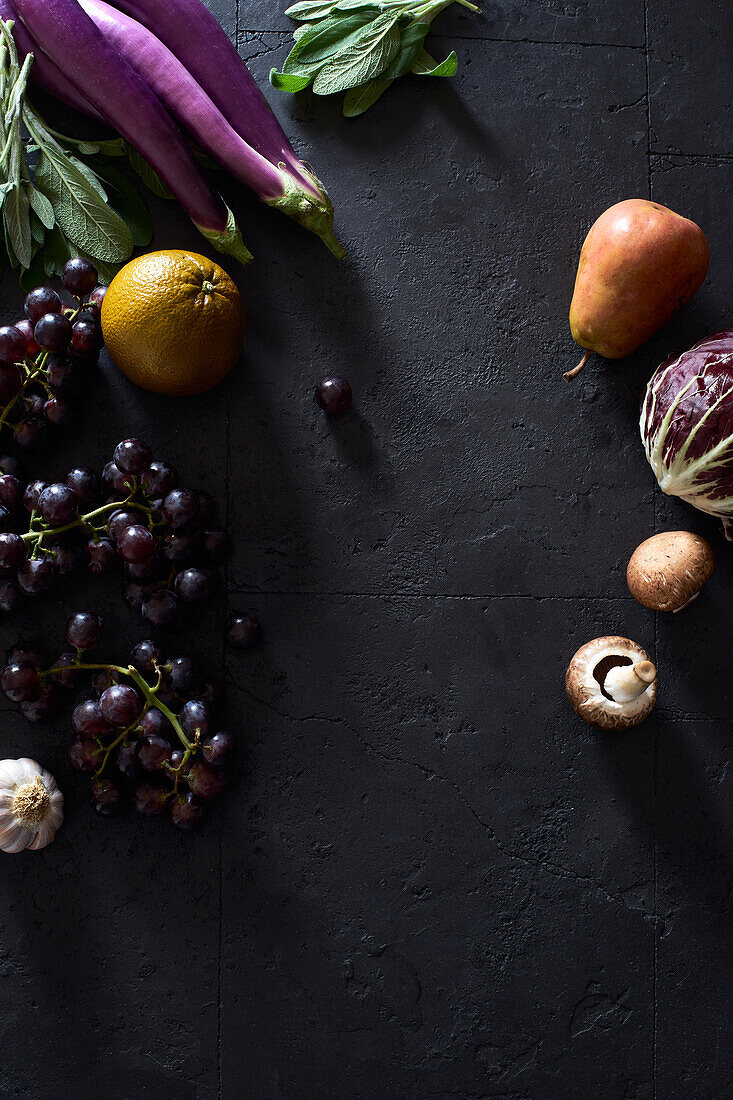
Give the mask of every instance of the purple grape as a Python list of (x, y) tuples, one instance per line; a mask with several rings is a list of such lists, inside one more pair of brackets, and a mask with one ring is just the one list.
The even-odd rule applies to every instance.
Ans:
[(96, 540), (90, 540), (84, 548), (90, 571), (94, 574), (109, 573), (119, 565), (120, 559), (111, 540), (103, 537)]
[(6, 658), (6, 664), (17, 663), (26, 664), (38, 669), (42, 668), (46, 663), (47, 658), (45, 650), (34, 640), (27, 640), (18, 642), (7, 651)]
[(18, 412), (26, 418), (32, 420), (39, 418), (43, 413), (45, 401), (44, 392), (33, 389), (27, 389), (18, 404)]
[(68, 643), (77, 649), (83, 651), (93, 649), (98, 643), (101, 635), (102, 623), (101, 618), (93, 612), (83, 611), (74, 614), (68, 621), (66, 635)]
[(108, 524), (108, 532), (111, 539), (116, 543), (125, 529), (135, 524), (141, 524), (143, 519), (143, 513), (126, 508), (122, 508), (112, 512), (109, 517)]
[(186, 702), (180, 710), (179, 722), (185, 734), (192, 740), (197, 736), (206, 737), (209, 732), (209, 719), (207, 707), (202, 701), (194, 699)]
[(207, 574), (196, 568), (189, 568), (175, 576), (174, 589), (177, 595), (186, 602), (197, 602), (209, 598), (211, 587), (210, 579)]
[(177, 828), (187, 831), (197, 829), (204, 821), (206, 812), (204, 805), (190, 792), (174, 796), (171, 800), (170, 809), (171, 820)]
[(71, 346), (74, 353), (83, 356), (91, 356), (98, 353), (103, 344), (102, 332), (98, 321), (90, 316), (86, 317), (82, 316), (72, 325)]
[(110, 732), (110, 727), (103, 717), (99, 701), (94, 699), (88, 699), (77, 705), (72, 713), (72, 724), (75, 731), (81, 738), (92, 738), (105, 735)]
[(69, 320), (63, 314), (49, 312), (42, 316), (36, 323), (34, 329), (34, 338), (42, 350), (59, 353), (66, 349), (71, 339), (72, 333), (72, 326)]
[(196, 559), (200, 550), (200, 540), (194, 535), (184, 532), (173, 531), (165, 534), (162, 541), (162, 552), (165, 558), (172, 563), (181, 564), (191, 562)]
[(77, 654), (69, 652), (63, 652), (53, 663), (55, 671), (51, 674), (51, 680), (64, 690), (73, 690), (85, 679), (85, 673), (77, 668)]
[(123, 597), (132, 611), (141, 612), (144, 604), (150, 595), (156, 591), (157, 586), (152, 583), (142, 583), (135, 581), (128, 581), (123, 588)]
[(76, 542), (61, 543), (57, 542), (48, 546), (49, 552), (52, 556), (56, 566), (58, 577), (66, 578), (74, 574), (82, 565), (84, 558), (82, 547)]
[(250, 612), (233, 619), (230, 624), (227, 637), (230, 645), (239, 650), (247, 650), (256, 645), (261, 636), (261, 626), (258, 619)]
[(145, 771), (152, 772), (161, 770), (164, 764), (170, 761), (172, 752), (170, 744), (163, 738), (155, 735), (146, 735), (138, 742), (137, 755), (138, 762)]
[(139, 695), (131, 686), (123, 684), (114, 684), (106, 689), (101, 695), (100, 704), (102, 715), (109, 725), (115, 727), (126, 727), (133, 724), (140, 715), (142, 709), (142, 705)]
[(98, 316), (101, 312), (102, 304), (108, 288), (107, 286), (97, 286), (89, 295), (87, 304), (87, 308)]
[(157, 816), (165, 810), (169, 795), (162, 786), (151, 783), (142, 783), (137, 788), (134, 795), (134, 805), (137, 812), (144, 816)]
[(155, 552), (148, 560), (140, 563), (136, 563), (126, 562), (124, 566), (127, 578), (139, 583), (150, 582), (161, 578), (161, 563), (159, 558)]
[(115, 755), (115, 765), (120, 773), (128, 779), (135, 779), (139, 773), (136, 751), (136, 745), (132, 743), (130, 744), (124, 744), (119, 747)]
[(16, 326), (0, 326), (0, 362), (10, 364), (23, 362), (28, 346), (28, 341), (24, 332)]
[(166, 523), (174, 529), (184, 528), (196, 521), (198, 514), (198, 500), (194, 493), (186, 489), (174, 489), (165, 496), (162, 505), (162, 514)]
[(35, 419), (22, 419), (14, 427), (14, 438), (17, 445), (24, 449), (30, 450), (39, 448), (45, 443), (48, 432), (48, 424), (45, 420)]
[(142, 484), (147, 496), (152, 499), (162, 498), (178, 487), (178, 474), (173, 466), (157, 460), (150, 463), (147, 469), (142, 475)]
[(192, 765), (187, 777), (187, 781), (193, 793), (199, 797), (206, 800), (215, 798), (224, 790), (228, 782), (227, 776), (224, 770), (218, 767), (214, 768), (201, 761), (197, 761)]
[(121, 442), (115, 447), (113, 459), (117, 467), (124, 473), (132, 475), (141, 475), (150, 467), (152, 456), (151, 448), (142, 440), (135, 438), (129, 438)]
[(152, 640), (146, 639), (136, 644), (131, 653), (131, 662), (140, 672), (147, 673), (154, 671), (155, 666), (163, 663), (163, 653), (157, 643)]
[(148, 596), (143, 603), (142, 608), (143, 617), (154, 626), (164, 627), (170, 627), (174, 625), (178, 616), (178, 602), (176, 596), (168, 590), (162, 589), (157, 589)]
[(173, 729), (168, 720), (157, 707), (152, 707), (142, 715), (138, 724), (141, 736), (155, 736), (167, 739), (173, 734)]
[(0, 404), (5, 405), (9, 403), (20, 391), (22, 387), (22, 376), (20, 370), (15, 366), (4, 365), (0, 364)]
[(57, 578), (57, 572), (55, 564), (49, 557), (42, 559), (28, 559), (23, 562), (18, 569), (16, 577), (18, 585), (22, 591), (28, 595), (37, 595), (47, 591), (53, 586)]
[(174, 749), (171, 755), (170, 763), (170, 767), (179, 773), (181, 777), (185, 778), (190, 770), (191, 763), (190, 759), (184, 764), (185, 751), (181, 749)]
[(0, 534), (0, 568), (9, 569), (17, 568), (26, 558), (26, 545), (23, 539), (18, 535), (3, 530)]
[(17, 477), (10, 473), (0, 474), (0, 505), (4, 506), (11, 512), (19, 509), (22, 503), (23, 493), (21, 484)]
[(135, 564), (150, 560), (155, 550), (155, 539), (151, 531), (139, 524), (134, 524), (124, 529), (117, 540), (117, 547), (119, 555), (127, 562)]
[(68, 260), (62, 271), (61, 280), (65, 289), (76, 298), (82, 298), (94, 291), (98, 283), (98, 273), (94, 264), (87, 258), (79, 256)]
[(27, 296), (25, 302), (25, 314), (33, 326), (45, 315), (62, 313), (63, 304), (59, 296), (52, 288), (41, 286), (31, 291)]
[(0, 612), (7, 613), (11, 613), (19, 609), (24, 604), (24, 596), (13, 580), (0, 580)]
[(73, 391), (76, 378), (76, 368), (73, 362), (65, 356), (54, 355), (49, 357), (46, 366), (48, 384), (57, 394), (67, 395)]
[(51, 526), (58, 526), (68, 524), (77, 516), (79, 500), (74, 490), (62, 483), (51, 483), (41, 492), (38, 502), (38, 509), (43, 522)]
[(229, 539), (227, 534), (223, 529), (213, 528), (204, 531), (203, 535), (202, 550), (202, 557), (205, 562), (212, 563), (217, 563), (222, 561), (226, 558), (229, 548)]
[(0, 685), (4, 694), (12, 701), (18, 703), (34, 699), (40, 694), (40, 681), (38, 669), (29, 664), (21, 663), (16, 661), (8, 664), (2, 672), (0, 679)]
[(14, 327), (20, 331), (27, 342), (26, 353), (26, 359), (35, 360), (39, 354), (41, 349), (34, 337), (34, 326), (27, 317), (14, 323)]
[(123, 683), (120, 675), (117, 671), (110, 669), (102, 669), (92, 674), (91, 681), (91, 687), (96, 697), (100, 698), (105, 689), (113, 684)]
[(213, 735), (212, 737), (204, 741), (202, 745), (202, 754), (205, 762), (212, 766), (218, 767), (228, 763), (234, 751), (234, 742), (232, 736), (227, 732), (222, 731)]
[(20, 462), (17, 458), (6, 455), (0, 456), (0, 471), (4, 474), (10, 474), (21, 481), (22, 478), (22, 470)]
[(48, 423), (56, 427), (67, 427), (73, 422), (74, 416), (74, 409), (71, 403), (58, 396), (53, 396), (46, 401), (43, 406), (43, 412)]
[(90, 505), (96, 502), (101, 498), (102, 490), (102, 484), (99, 475), (92, 469), (88, 467), (74, 467), (67, 475), (65, 481), (67, 486), (75, 492), (80, 502), (85, 505)]
[(102, 475), (103, 481), (109, 492), (126, 496), (130, 493), (133, 487), (133, 478), (119, 469), (114, 462), (108, 462), (105, 466)]
[(54, 685), (50, 684), (40, 690), (38, 696), (33, 699), (25, 701), (20, 704), (21, 712), (26, 719), (32, 723), (43, 723), (52, 721), (57, 718), (61, 710), (61, 701), (58, 691)]
[(38, 504), (40, 495), (47, 486), (46, 481), (36, 480), (29, 483), (24, 491), (23, 500), (23, 504), (28, 512), (38, 511)]
[(332, 416), (342, 414), (350, 408), (353, 396), (351, 388), (348, 382), (340, 377), (329, 377), (320, 382), (315, 391), (315, 399), (320, 408), (327, 414)]
[(179, 656), (171, 659), (166, 665), (169, 682), (174, 691), (180, 695), (186, 695), (189, 691), (193, 690), (198, 683), (200, 678), (194, 662), (189, 656)]
[(76, 736), (69, 742), (68, 754), (72, 769), (82, 773), (90, 773), (96, 771), (102, 761), (105, 751), (93, 740)]
[(118, 785), (108, 778), (100, 778), (93, 783), (90, 792), (90, 801), (95, 811), (104, 816), (114, 816), (120, 813), (125, 809), (126, 803), (124, 796)]

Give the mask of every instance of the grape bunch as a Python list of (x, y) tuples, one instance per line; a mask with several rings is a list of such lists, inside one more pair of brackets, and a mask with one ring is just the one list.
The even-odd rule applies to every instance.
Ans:
[[(0, 474), (0, 611), (15, 611), (27, 597), (41, 594), (85, 565), (93, 575), (125, 570), (124, 596), (128, 604), (153, 626), (171, 629), (182, 622), (184, 609), (208, 600), (216, 580), (215, 566), (225, 558), (228, 547), (227, 532), (214, 525), (214, 502), (208, 494), (179, 487), (178, 474), (172, 465), (154, 459), (150, 447), (139, 438), (120, 441), (100, 476), (89, 467), (74, 467), (62, 482), (32, 481), (24, 486), (17, 470)], [(29, 513), (28, 530), (20, 531), (24, 514)]]
[(67, 749), (72, 768), (93, 778), (90, 797), (94, 809), (105, 817), (119, 814), (131, 803), (140, 815), (150, 817), (167, 813), (175, 826), (190, 831), (204, 821), (208, 804), (225, 790), (234, 749), (231, 734), (217, 728), (218, 686), (204, 678), (192, 660), (184, 655), (167, 658), (153, 640), (143, 640), (133, 647), (130, 666), (86, 662), (83, 653), (99, 644), (102, 628), (101, 619), (91, 611), (74, 613), (66, 626), (69, 649), (47, 667), (45, 653), (34, 643), (19, 643), (8, 652), (0, 680), (3, 693), (19, 706), (25, 717), (32, 722), (50, 721), (60, 714), (66, 696), (86, 681), (88, 696), (75, 706), (72, 716), (73, 736)]
[(67, 427), (73, 419), (73, 398), (86, 369), (97, 364), (103, 343), (100, 316), (102, 302), (107, 288), (99, 285), (97, 268), (82, 256), (67, 261), (62, 273), (63, 288), (73, 300), (73, 305), (66, 304), (55, 290), (46, 285), (33, 289), (25, 299), (25, 317), (11, 325), (0, 327), (0, 429), (6, 426), (12, 429), (16, 442), (22, 447), (38, 447), (45, 441), (50, 426)]

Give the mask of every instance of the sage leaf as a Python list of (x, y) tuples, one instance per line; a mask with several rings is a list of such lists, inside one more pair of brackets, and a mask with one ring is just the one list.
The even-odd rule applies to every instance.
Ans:
[(56, 274), (60, 275), (66, 262), (76, 254), (71, 248), (62, 231), (58, 226), (47, 233), (46, 244), (44, 250), (44, 266), (46, 275), (50, 277)]
[(28, 196), (23, 188), (18, 184), (10, 189), (6, 195), (3, 207), (3, 219), (7, 235), (11, 242), (13, 251), (20, 265), (24, 268), (29, 267), (32, 257), (30, 211)]
[(373, 10), (367, 10), (345, 18), (337, 16), (328, 18), (310, 27), (306, 33), (299, 37), (283, 66), (283, 72), (304, 75), (316, 71), (332, 57), (358, 42), (364, 31), (374, 20)]
[(454, 50), (440, 63), (436, 62), (424, 48), (414, 63), (411, 68), (411, 72), (418, 75), (450, 77), (456, 74), (458, 63), (458, 59)]
[(53, 207), (50, 201), (36, 187), (30, 187), (29, 192), (29, 199), (31, 207), (46, 229), (53, 229), (55, 222), (55, 217)]
[(331, 63), (319, 71), (313, 83), (313, 89), (316, 94), (330, 94), (348, 90), (375, 78), (386, 69), (399, 52), (401, 37), (396, 14), (386, 14), (376, 18), (354, 44), (341, 51)]
[(401, 34), (400, 51), (382, 75), (392, 80), (396, 79), (410, 72), (413, 64), (420, 55), (425, 37), (431, 28), (428, 23), (414, 23), (403, 30)]
[[(41, 245), (45, 242), (46, 228), (31, 208), (30, 217), (30, 225), (32, 242), (37, 245)], [(37, 250), (32, 249), (33, 253)]]
[(35, 184), (53, 205), (58, 226), (69, 239), (94, 258), (113, 263), (123, 261), (129, 257), (134, 247), (130, 230), (90, 183), (85, 174), (78, 169), (55, 143), (47, 142), (43, 147), (36, 169)]
[(129, 162), (151, 192), (160, 198), (168, 200), (175, 198), (160, 178), (158, 174), (139, 152), (131, 146), (127, 146)]
[(291, 93), (296, 93), (301, 91), (309, 85), (311, 81), (311, 76), (301, 76), (284, 72), (279, 74), (273, 66), (270, 72), (270, 81), (273, 87), (279, 90)]
[(391, 78), (382, 75), (371, 80), (359, 87), (353, 88), (346, 93), (343, 103), (343, 113), (345, 117), (356, 117), (364, 112), (375, 103), (380, 96), (390, 87), (393, 82)]
[(111, 206), (129, 227), (134, 245), (138, 247), (146, 247), (152, 239), (153, 229), (150, 214), (139, 192), (131, 182), (116, 166), (99, 161), (96, 165), (96, 173), (108, 186)]

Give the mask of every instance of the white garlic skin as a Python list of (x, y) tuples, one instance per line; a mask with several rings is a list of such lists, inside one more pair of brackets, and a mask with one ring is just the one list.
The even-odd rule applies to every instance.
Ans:
[(16, 854), (28, 849), (37, 851), (51, 843), (63, 819), (63, 796), (52, 775), (31, 758), (0, 760), (0, 850), (7, 853)]

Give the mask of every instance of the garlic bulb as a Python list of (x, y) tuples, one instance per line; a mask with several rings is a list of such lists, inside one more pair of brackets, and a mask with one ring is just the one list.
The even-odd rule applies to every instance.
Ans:
[(63, 796), (52, 776), (35, 761), (27, 758), (0, 760), (0, 850), (9, 853), (18, 853), (26, 849), (38, 850), (51, 843), (63, 819)]

